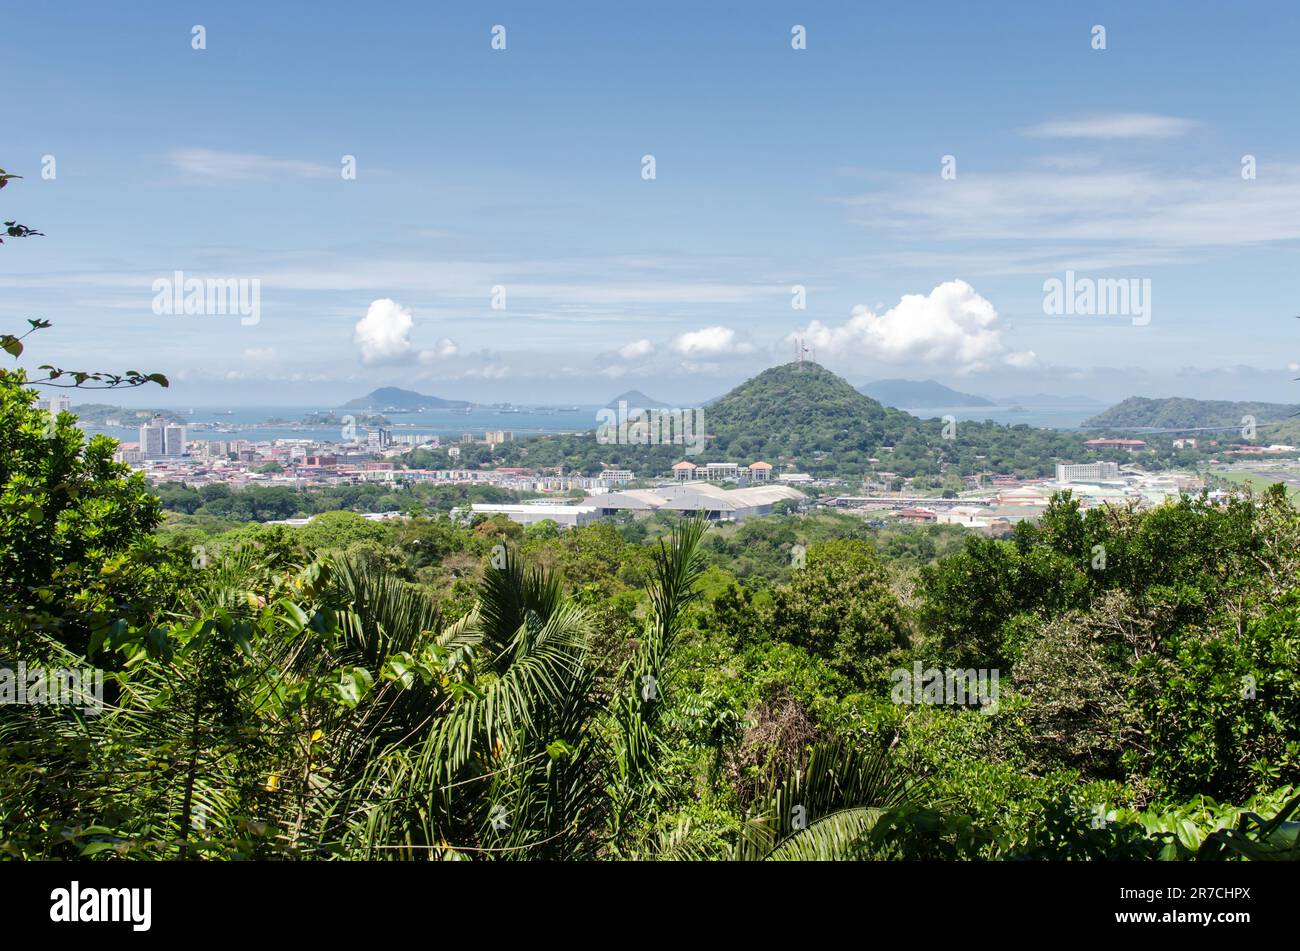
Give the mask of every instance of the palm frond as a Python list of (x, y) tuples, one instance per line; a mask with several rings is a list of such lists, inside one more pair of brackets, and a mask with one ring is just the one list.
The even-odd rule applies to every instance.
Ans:
[[(924, 803), (930, 791), (924, 781), (914, 781), (893, 765), (886, 749), (857, 750), (832, 741), (813, 745), (806, 768), (771, 789), (745, 821), (735, 847), (734, 859), (747, 860), (815, 854), (821, 858), (845, 857), (833, 849), (853, 843), (855, 835), (867, 833), (883, 810)], [(838, 817), (805, 843), (794, 842), (834, 815)]]

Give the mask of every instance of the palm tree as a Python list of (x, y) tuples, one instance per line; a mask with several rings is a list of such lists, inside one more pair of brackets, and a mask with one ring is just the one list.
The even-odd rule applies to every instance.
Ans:
[(926, 783), (913, 780), (891, 765), (888, 749), (859, 750), (836, 743), (821, 742), (811, 748), (806, 768), (780, 783), (776, 782), (744, 821), (731, 858), (738, 860), (842, 860), (867, 857), (871, 832), (891, 810), (917, 806), (926, 801), (931, 790)]

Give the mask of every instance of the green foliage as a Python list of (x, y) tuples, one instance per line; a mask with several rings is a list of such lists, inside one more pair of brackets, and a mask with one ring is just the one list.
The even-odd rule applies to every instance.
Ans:
[(1252, 416), (1259, 422), (1281, 421), (1296, 414), (1298, 407), (1292, 405), (1241, 401), (1221, 401), (1174, 398), (1155, 399), (1139, 397), (1129, 397), (1085, 422), (1085, 426), (1101, 429), (1129, 429), (1140, 428), (1189, 430), (1219, 427), (1230, 431), (1241, 429), (1243, 416)]
[(880, 677), (895, 664), (908, 640), (902, 610), (888, 583), (888, 576), (868, 543), (836, 539), (808, 549), (806, 567), (795, 570), (789, 583), (773, 590), (770, 610), (762, 619), (770, 625), (771, 637), (796, 645), (817, 656), (826, 658), (834, 670), (865, 683)]
[(86, 440), (70, 413), (62, 413), (56, 418), (33, 407), (34, 393), (21, 387), (23, 376), (0, 371), (0, 606), (0, 630), (7, 638), (22, 641), (27, 633), (46, 632), (70, 646), (84, 648), (92, 628), (122, 615), (141, 616), (158, 608), (153, 599), (162, 574), (170, 572), (168, 553), (145, 541), (159, 519), (159, 505), (140, 477), (131, 475), (128, 467), (111, 461), (116, 443), (102, 436)]

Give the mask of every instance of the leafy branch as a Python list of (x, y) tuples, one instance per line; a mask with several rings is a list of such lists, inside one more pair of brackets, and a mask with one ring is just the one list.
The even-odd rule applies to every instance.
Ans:
[[(30, 385), (39, 385), (62, 388), (103, 389), (127, 388), (156, 383), (165, 388), (170, 386), (166, 376), (160, 373), (142, 373), (136, 370), (128, 370), (121, 374), (98, 371), (69, 370), (46, 364), (38, 368), (48, 372), (44, 378), (23, 381)], [(51, 327), (48, 320), (28, 318), (30, 329), (22, 334), (0, 333), (0, 349), (17, 359), (25, 351), (23, 340), (35, 331)], [(6, 236), (21, 238), (44, 235), (40, 232), (11, 220), (3, 222)], [(5, 187), (11, 179), (18, 179), (22, 177), (8, 173), (0, 167), (0, 188)]]

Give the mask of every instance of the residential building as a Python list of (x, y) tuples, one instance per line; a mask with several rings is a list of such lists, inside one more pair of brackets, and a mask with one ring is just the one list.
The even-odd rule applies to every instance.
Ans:
[(1099, 462), (1080, 464), (1056, 464), (1056, 481), (1062, 483), (1079, 482), (1112, 481), (1119, 478), (1118, 464), (1112, 462)]
[(70, 400), (68, 396), (61, 394), (53, 394), (47, 398), (43, 397), (39, 398), (35, 401), (35, 406), (36, 410), (52, 412), (57, 415), (58, 413), (70, 411), (71, 407)]
[(186, 426), (168, 423), (161, 417), (156, 417), (139, 428), (142, 458), (147, 461), (152, 460), (181, 457), (186, 451)]

